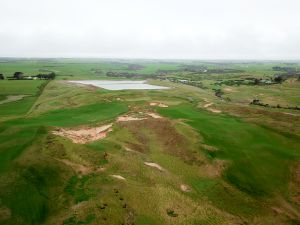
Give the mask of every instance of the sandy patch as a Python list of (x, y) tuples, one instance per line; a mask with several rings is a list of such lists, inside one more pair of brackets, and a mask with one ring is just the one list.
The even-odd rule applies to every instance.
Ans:
[(0, 101), (0, 104), (4, 104), (6, 103), (20, 100), (27, 96), (28, 95), (9, 95), (5, 97), (8, 97), (4, 100)]
[(214, 104), (212, 103), (208, 103), (204, 105), (204, 108), (206, 108)]
[(101, 126), (99, 127), (85, 128), (76, 130), (66, 129), (61, 128), (57, 130), (53, 131), (53, 134), (65, 137), (72, 140), (75, 143), (85, 144), (86, 143), (102, 139), (106, 137), (108, 133), (108, 132), (112, 131), (111, 126), (112, 128), (112, 124), (108, 124), (108, 125)]
[(144, 164), (150, 167), (156, 168), (157, 169), (161, 171), (165, 171), (166, 170), (159, 165), (155, 163), (149, 162), (144, 162)]
[(132, 149), (128, 147), (124, 147), (124, 148), (127, 152), (140, 153), (140, 152), (133, 150)]
[(216, 109), (208, 108), (206, 109), (214, 113), (221, 113), (223, 111)]
[(223, 89), (228, 92), (232, 92), (233, 90), (234, 89), (228, 87)]
[(184, 184), (182, 184), (181, 183), (180, 188), (183, 192), (190, 192), (191, 190), (191, 189), (188, 185)]
[(132, 121), (138, 121), (146, 119), (146, 118), (141, 117), (143, 118), (138, 117), (126, 116), (121, 116), (117, 118), (117, 122), (121, 122)]
[(150, 106), (156, 106), (164, 108), (168, 107), (168, 105), (158, 102), (152, 102), (151, 101)]
[(110, 175), (110, 176), (120, 180), (126, 180), (123, 176), (119, 175)]
[(146, 114), (155, 119), (159, 119), (162, 118), (159, 114), (153, 113), (148, 113)]

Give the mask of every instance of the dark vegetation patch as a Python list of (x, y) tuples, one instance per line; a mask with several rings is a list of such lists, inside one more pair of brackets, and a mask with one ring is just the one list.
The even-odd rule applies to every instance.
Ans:
[(165, 152), (171, 155), (176, 156), (182, 159), (189, 164), (202, 164), (203, 162), (191, 150), (191, 146), (186, 137), (179, 133), (176, 129), (174, 125), (171, 121), (164, 119), (149, 119), (145, 120), (137, 121), (132, 121), (129, 123), (125, 123), (122, 126), (126, 127), (133, 135), (137, 139), (139, 143), (128, 143), (129, 147), (136, 151), (139, 151), (144, 153), (148, 151), (147, 146), (149, 146), (150, 140), (154, 139), (161, 147)]
[(268, 104), (262, 102), (258, 99), (254, 99), (250, 104), (250, 105), (254, 105), (270, 108), (274, 108), (285, 109), (296, 110), (300, 110), (300, 107), (296, 106), (289, 106), (285, 107), (278, 105), (280, 104), (275, 105), (277, 106)]

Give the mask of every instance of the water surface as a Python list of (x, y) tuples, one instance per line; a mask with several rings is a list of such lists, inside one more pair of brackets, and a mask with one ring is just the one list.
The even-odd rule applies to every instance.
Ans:
[(141, 90), (145, 89), (146, 90), (165, 89), (169, 89), (169, 87), (167, 87), (155, 85), (148, 84), (146, 80), (141, 81), (121, 80), (123, 81), (111, 80), (82, 80), (78, 81), (70, 81), (70, 82), (88, 85), (92, 85), (94, 86), (103, 88), (109, 90)]

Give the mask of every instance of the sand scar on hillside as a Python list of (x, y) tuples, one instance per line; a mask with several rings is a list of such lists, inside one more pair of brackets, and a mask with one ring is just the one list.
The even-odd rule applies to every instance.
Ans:
[(208, 103), (204, 105), (204, 108), (207, 108), (213, 105), (213, 103)]
[(215, 113), (219, 113), (223, 112), (220, 110), (211, 108), (211, 106), (215, 103), (209, 102), (206, 100), (204, 101), (209, 103), (206, 103), (203, 107), (207, 109), (207, 110), (212, 112)]
[(76, 130), (60, 128), (57, 130), (53, 131), (53, 134), (61, 136), (70, 139), (75, 143), (85, 144), (86, 143), (102, 139), (106, 137), (108, 133), (108, 132), (112, 131), (111, 126), (112, 128), (112, 124), (107, 124), (109, 125), (104, 125), (99, 127), (85, 128), (80, 129)]
[(156, 106), (164, 108), (168, 107), (169, 106), (160, 102), (152, 102), (148, 105), (152, 106)]
[(148, 113), (146, 114), (155, 119), (157, 119), (164, 118), (158, 114), (154, 113)]
[(120, 116), (117, 118), (117, 122), (121, 122), (132, 121), (137, 121), (143, 120), (147, 119), (143, 117), (142, 118), (138, 117), (135, 117), (126, 115), (124, 116)]
[(222, 111), (217, 109), (207, 108), (208, 110), (214, 113), (221, 113)]
[(190, 192), (191, 190), (191, 189), (188, 185), (184, 184), (182, 184), (181, 183), (180, 188), (183, 192)]
[(159, 165), (155, 163), (149, 162), (144, 162), (144, 164), (150, 167), (152, 167), (158, 169), (160, 171), (164, 171), (166, 170)]
[(110, 176), (120, 180), (126, 180), (123, 176), (119, 175), (110, 175)]

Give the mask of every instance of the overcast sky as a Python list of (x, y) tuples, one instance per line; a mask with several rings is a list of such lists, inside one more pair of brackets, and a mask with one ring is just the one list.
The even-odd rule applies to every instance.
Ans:
[(103, 57), (196, 59), (300, 59), (300, 0), (143, 0), (0, 0), (0, 57)]

